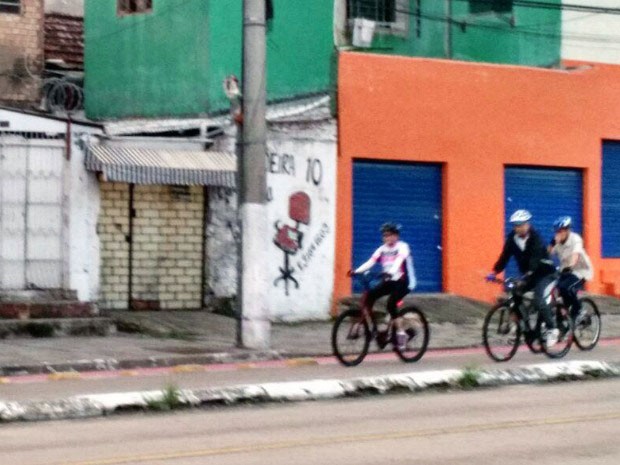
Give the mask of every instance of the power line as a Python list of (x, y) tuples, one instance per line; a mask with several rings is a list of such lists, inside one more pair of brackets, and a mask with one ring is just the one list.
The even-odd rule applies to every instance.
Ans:
[[(588, 12), (602, 14), (609, 14), (620, 15), (620, 8), (616, 7), (592, 6), (560, 2), (556, 3), (532, 0), (512, 0), (512, 5), (516, 6), (540, 9), (556, 10), (569, 11)], [(494, 4), (498, 0), (473, 0), (479, 4), (486, 4), (490, 5)], [(472, 2), (472, 0), (456, 0), (454, 1), (467, 2)]]

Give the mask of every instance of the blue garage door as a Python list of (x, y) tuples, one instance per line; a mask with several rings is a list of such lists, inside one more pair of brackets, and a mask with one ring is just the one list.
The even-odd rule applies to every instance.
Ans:
[(412, 248), (418, 285), (415, 290), (425, 292), (438, 292), (442, 290), (441, 209), (441, 165), (355, 161), (353, 169), (353, 264), (358, 266), (367, 260), (381, 243), (380, 225), (389, 220), (401, 224), (403, 228), (401, 236)]
[[(549, 241), (553, 235), (553, 223), (558, 216), (567, 215), (572, 217), (575, 231), (582, 234), (582, 212), (583, 208), (582, 181), (582, 174), (581, 170), (563, 169), (549, 169), (518, 167), (510, 167), (505, 169), (505, 231), (506, 235), (511, 229), (511, 225), (507, 222), (510, 216), (516, 209), (528, 209), (533, 215), (532, 223), (542, 236), (545, 241)], [(507, 269), (507, 276), (518, 276), (518, 272), (513, 259)]]
[(620, 257), (620, 142), (612, 141), (606, 141), (603, 145), (602, 186), (602, 209), (601, 213), (602, 229), (602, 257), (607, 258), (615, 258)]

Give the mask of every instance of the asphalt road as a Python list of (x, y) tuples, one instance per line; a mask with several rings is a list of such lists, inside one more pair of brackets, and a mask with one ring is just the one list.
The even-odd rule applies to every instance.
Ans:
[(167, 414), (142, 414), (81, 421), (3, 425), (0, 429), (0, 456), (4, 465), (115, 465), (119, 464), (178, 465), (260, 465), (352, 464), (361, 465), (390, 464), (461, 465), (505, 465), (531, 463), (538, 465), (616, 465), (620, 460), (620, 380), (607, 380), (536, 386), (524, 386), (478, 391), (371, 397), (361, 399), (216, 409)]
[[(532, 355), (523, 345), (511, 362), (499, 364), (491, 361), (481, 349), (430, 351), (418, 363), (406, 364), (398, 360), (394, 354), (388, 352), (369, 356), (359, 367), (347, 368), (340, 366), (334, 358), (317, 358), (318, 365), (287, 366), (282, 363), (267, 362), (250, 365), (218, 365), (181, 367), (174, 369), (150, 369), (103, 373), (98, 372), (81, 374), (78, 380), (73, 375), (53, 377), (44, 376), (7, 378), (4, 384), (0, 383), (0, 401), (48, 400), (61, 399), (72, 395), (153, 390), (161, 390), (170, 385), (188, 389), (272, 382), (318, 379), (342, 379), (366, 376), (424, 371), (472, 366), (488, 368), (504, 368), (536, 363), (546, 363), (552, 361), (543, 355)], [(564, 360), (579, 360), (620, 361), (620, 339), (603, 341), (592, 352), (581, 352), (574, 347)]]

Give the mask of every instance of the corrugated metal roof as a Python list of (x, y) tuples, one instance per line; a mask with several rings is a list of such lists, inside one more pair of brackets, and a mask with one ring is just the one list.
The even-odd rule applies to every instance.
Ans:
[[(229, 114), (215, 117), (193, 118), (130, 119), (104, 122), (106, 133), (110, 135), (124, 135), (140, 133), (153, 133), (165, 131), (178, 131), (201, 128), (203, 126), (224, 126), (233, 124)], [(285, 102), (268, 104), (266, 117), (268, 122), (276, 123), (283, 120), (304, 121), (309, 118), (316, 119), (317, 115), (322, 118), (330, 115), (329, 108), (330, 97), (322, 95), (303, 98)]]
[(100, 145), (90, 145), (87, 150), (85, 163), (88, 170), (102, 173), (105, 180), (110, 181), (140, 184), (175, 185), (205, 185), (235, 188), (236, 158), (234, 154), (225, 152), (205, 151), (190, 151), (163, 149), (147, 149)]

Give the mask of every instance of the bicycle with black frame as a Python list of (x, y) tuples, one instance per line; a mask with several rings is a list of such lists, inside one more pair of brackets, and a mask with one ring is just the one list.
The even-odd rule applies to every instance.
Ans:
[[(414, 362), (420, 360), (426, 351), (429, 343), (430, 333), (428, 322), (423, 312), (416, 307), (411, 305), (403, 306), (403, 300), (398, 303), (398, 315), (401, 319), (403, 329), (407, 335), (407, 340), (404, 349), (399, 349), (396, 343), (396, 330), (394, 319), (388, 314), (385, 321), (381, 315), (381, 321), (379, 315), (367, 306), (367, 297), (374, 275), (368, 273), (352, 274), (353, 278), (359, 279), (364, 289), (359, 301), (359, 307), (346, 310), (337, 317), (333, 325), (331, 340), (333, 352), (337, 359), (345, 366), (355, 366), (362, 362), (369, 350), (371, 341), (374, 339), (380, 351), (391, 344), (399, 358), (406, 362)], [(381, 274), (379, 279), (386, 279), (386, 275)]]
[(486, 315), (483, 325), (483, 342), (486, 352), (493, 360), (501, 362), (511, 360), (517, 351), (522, 337), (529, 349), (534, 353), (544, 352), (550, 358), (562, 358), (569, 352), (574, 339), (573, 322), (568, 309), (561, 303), (554, 282), (549, 288), (546, 295), (559, 332), (559, 337), (556, 344), (548, 345), (545, 337), (547, 329), (543, 317), (535, 307), (532, 295), (523, 292), (523, 281), (515, 278), (506, 279), (494, 279), (493, 282), (503, 285), (505, 294), (498, 298), (498, 302)]

